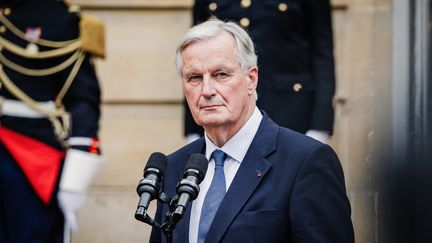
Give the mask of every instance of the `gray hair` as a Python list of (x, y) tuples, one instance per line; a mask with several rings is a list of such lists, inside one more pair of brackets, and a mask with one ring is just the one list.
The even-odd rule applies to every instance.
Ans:
[(215, 37), (219, 35), (221, 31), (225, 31), (231, 34), (234, 38), (236, 43), (238, 60), (243, 71), (247, 71), (251, 67), (257, 66), (257, 54), (256, 56), (253, 42), (247, 32), (237, 24), (233, 22), (224, 22), (216, 18), (212, 18), (207, 21), (193, 27), (189, 30), (183, 38), (179, 46), (176, 51), (175, 64), (176, 64), (177, 72), (182, 76), (182, 64), (181, 54), (184, 49), (191, 44), (198, 41), (203, 40), (207, 40)]

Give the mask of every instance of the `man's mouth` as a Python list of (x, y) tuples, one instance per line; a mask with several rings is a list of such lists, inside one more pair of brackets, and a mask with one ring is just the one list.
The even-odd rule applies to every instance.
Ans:
[(223, 105), (218, 104), (211, 104), (209, 105), (204, 105), (199, 108), (204, 109), (214, 109)]

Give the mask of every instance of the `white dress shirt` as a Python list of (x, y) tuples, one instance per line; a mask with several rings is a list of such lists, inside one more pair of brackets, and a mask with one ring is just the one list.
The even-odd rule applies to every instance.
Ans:
[[(243, 127), (229, 140), (220, 148), (211, 141), (205, 132), (205, 138), (206, 148), (205, 155), (207, 159), (210, 159), (212, 152), (217, 149), (221, 150), (226, 153), (227, 156), (224, 165), (224, 169), (227, 191), (230, 186), (250, 146), (262, 119), (262, 115), (256, 106), (252, 115)], [(189, 233), (189, 243), (197, 243), (200, 218), (201, 211), (205, 196), (209, 188), (213, 178), (215, 163), (213, 157), (209, 162), (207, 172), (204, 179), (200, 184), (200, 191), (196, 200), (192, 202)]]

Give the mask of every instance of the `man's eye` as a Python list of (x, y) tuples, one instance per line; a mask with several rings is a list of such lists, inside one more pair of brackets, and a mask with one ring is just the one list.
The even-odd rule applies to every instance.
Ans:
[(224, 78), (228, 77), (228, 74), (223, 72), (219, 72), (221, 73), (216, 73), (216, 77), (219, 78)]
[(190, 82), (197, 82), (201, 80), (201, 76), (197, 75), (192, 75), (194, 76), (190, 76), (188, 80)]

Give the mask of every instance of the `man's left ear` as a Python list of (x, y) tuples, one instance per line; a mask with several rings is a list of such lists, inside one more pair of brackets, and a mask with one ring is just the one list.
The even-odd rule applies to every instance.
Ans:
[(251, 96), (255, 91), (258, 83), (258, 68), (256, 67), (251, 67), (248, 71), (247, 75), (248, 79), (248, 92)]

